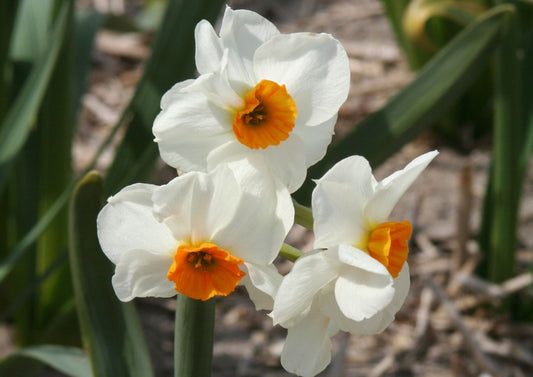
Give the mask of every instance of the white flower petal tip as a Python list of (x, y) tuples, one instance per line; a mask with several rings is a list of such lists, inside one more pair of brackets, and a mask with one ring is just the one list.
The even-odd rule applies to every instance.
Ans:
[(322, 315), (316, 308), (311, 308), (308, 314), (296, 325), (288, 329), (288, 333), (281, 357), (281, 364), (286, 370), (299, 376), (308, 377), (315, 376), (327, 367), (331, 360), (331, 354), (332, 346), (330, 338), (330, 320)]
[(133, 249), (141, 249), (153, 253), (168, 254), (172, 252), (175, 245), (175, 241), (167, 227), (159, 223), (152, 213), (152, 195), (156, 187), (155, 185), (141, 184), (134, 184), (124, 188), (118, 193), (109, 198), (108, 202), (100, 212), (97, 219), (97, 232), (100, 244), (104, 253), (114, 264), (118, 264), (122, 257), (123, 253)]
[(276, 179), (292, 192), (296, 191), (303, 182), (308, 168), (322, 158), (331, 139), (338, 111), (349, 93), (350, 75), (348, 56), (340, 43), (329, 35), (307, 33), (281, 34), (272, 23), (254, 12), (226, 7), (219, 35), (206, 20), (200, 22), (195, 29), (196, 49), (196, 63), (200, 76), (196, 79), (177, 84), (163, 96), (160, 113), (154, 123), (153, 132), (163, 160), (170, 165), (182, 171), (208, 171), (221, 164), (246, 158), (262, 160), (266, 172), (263, 179)]

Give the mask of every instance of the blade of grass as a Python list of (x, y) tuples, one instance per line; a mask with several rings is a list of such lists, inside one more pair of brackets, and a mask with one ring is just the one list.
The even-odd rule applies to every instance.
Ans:
[(76, 348), (48, 345), (42, 345), (40, 346), (28, 347), (17, 351), (0, 361), (0, 376), (6, 377), (13, 376), (31, 376), (39, 367), (39, 365), (48, 366), (68, 376), (75, 377), (92, 377), (90, 366), (87, 356), (81, 349)]
[[(70, 0), (63, 0), (60, 4), (67, 4), (67, 25), (64, 32), (61, 36), (62, 46), (39, 111), (38, 126), (38, 133), (40, 137), (40, 157), (36, 165), (40, 170), (40, 185), (34, 187), (34, 196), (39, 197), (39, 213), (44, 214), (53, 204), (55, 200), (72, 179), (71, 154), (75, 116), (73, 69), (74, 3)], [(63, 264), (41, 285), (39, 294), (36, 298), (38, 311), (37, 325), (40, 330), (44, 330), (56, 315), (57, 308), (62, 307), (73, 295), (69, 269), (67, 264)], [(37, 275), (44, 273), (53, 262), (67, 247), (66, 239), (68, 214), (66, 210), (62, 210), (39, 239), (37, 253)], [(58, 331), (58, 338), (49, 341), (55, 343), (63, 343)]]
[(7, 114), (0, 130), (0, 172), (8, 168), (6, 166), (21, 149), (29, 134), (49, 82), (60, 52), (62, 43), (62, 35), (64, 35), (68, 22), (68, 3), (64, 2), (58, 15), (56, 23), (50, 37), (51, 44), (42, 58), (38, 60), (11, 108)]
[(113, 273), (113, 267), (99, 247), (96, 228), (96, 219), (104, 200), (103, 181), (96, 172), (91, 172), (83, 178), (74, 190), (70, 205), (69, 238), (70, 245), (69, 256), (75, 292), (77, 309), (85, 347), (88, 351), (95, 376), (153, 377), (148, 351), (141, 328), (132, 303), (120, 303), (116, 297), (111, 285), (111, 277)]
[(507, 21), (507, 16), (515, 10), (508, 6), (500, 6), (489, 11), (462, 32), (425, 66), (413, 82), (395, 96), (385, 107), (368, 117), (344, 138), (330, 147), (325, 158), (310, 169), (304, 186), (296, 193), (295, 199), (302, 204), (308, 204), (313, 186), (311, 179), (320, 177), (338, 161), (350, 155), (357, 154), (365, 156), (374, 167), (378, 165), (438, 120), (455, 103), (457, 99), (469, 86), (487, 63), (495, 48), (500, 42), (502, 28)]
[(22, 61), (32, 63), (39, 59), (48, 48), (50, 41), (47, 31), (51, 29), (53, 17), (54, 0), (42, 0), (37, 2), (30, 0), (20, 0), (19, 10), (16, 16), (12, 47), (10, 51), (10, 58), (15, 61)]
[[(35, 169), (35, 161), (38, 161), (40, 148), (38, 133), (32, 133), (19, 154), (12, 163), (17, 174), (13, 174), (9, 182), (6, 192), (8, 199), (8, 207), (5, 213), (9, 220), (9, 229), (7, 241), (9, 245), (13, 245), (29, 231), (38, 219), (39, 196), (35, 194), (35, 187), (39, 187), (40, 178), (38, 169)], [(30, 245), (31, 252), (24, 256), (20, 264), (16, 266), (15, 270), (10, 279), (4, 287), (7, 294), (6, 298), (11, 302), (22, 293), (22, 288), (31, 284), (35, 280), (36, 262), (36, 245)], [(36, 323), (36, 301), (30, 301), (13, 316), (17, 335), (17, 342), (19, 346), (29, 345), (35, 342), (38, 335)]]
[(0, 124), (2, 124), (7, 108), (8, 104), (10, 80), (8, 74), (7, 63), (8, 51), (9, 51), (15, 16), (19, 2), (11, 1), (1, 1), (0, 4), (0, 72), (2, 72), (2, 76), (0, 78)]
[(496, 52), (494, 76), (495, 85), (493, 155), (490, 180), (487, 190), (480, 239), (482, 248), (486, 254), (486, 277), (497, 284), (514, 276), (515, 258), (517, 239), (518, 214), (521, 195), (531, 149), (529, 143), (533, 120), (531, 106), (533, 99), (533, 91), (531, 87), (531, 62), (533, 58), (533, 32), (530, 25), (533, 20), (533, 5), (517, 2), (506, 2), (516, 5), (518, 9), (509, 25), (504, 41)]
[(75, 13), (75, 27), (74, 36), (75, 40), (74, 47), (74, 70), (73, 74), (74, 80), (74, 101), (76, 109), (75, 113), (77, 114), (81, 104), (81, 99), (86, 87), (87, 76), (91, 63), (91, 57), (93, 50), (94, 40), (96, 33), (100, 28), (105, 20), (105, 16), (97, 12), (91, 11), (80, 11)]

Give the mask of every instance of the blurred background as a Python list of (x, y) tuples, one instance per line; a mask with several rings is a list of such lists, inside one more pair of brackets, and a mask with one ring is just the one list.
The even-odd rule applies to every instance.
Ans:
[[(226, 2), (230, 7), (254, 10), (272, 21), (284, 33), (304, 31), (330, 33), (342, 43), (350, 58), (351, 86), (349, 98), (341, 108), (329, 159), (308, 171), (310, 178), (319, 178), (332, 163), (349, 154), (362, 154), (371, 161), (379, 180), (428, 150), (438, 149), (440, 154), (405, 195), (393, 213), (392, 220), (410, 219), (414, 231), (410, 246), (411, 289), (408, 299), (389, 328), (377, 336), (336, 335), (332, 363), (320, 376), (533, 376), (533, 174), (529, 165), (532, 136), (533, 5), (530, 1), (346, 0), (237, 0)], [(177, 174), (159, 159), (150, 129), (162, 94), (176, 82), (194, 76), (192, 31), (198, 19), (207, 18), (218, 27), (224, 2), (205, 1), (187, 5), (184, 1), (148, 0), (0, 1), (1, 24), (0, 67), (4, 73), (0, 93), (0, 357), (0, 375), (13, 375), (13, 355), (27, 347), (45, 344), (81, 347), (80, 304), (75, 298), (77, 277), (73, 260), (79, 240), (94, 229), (71, 230), (75, 216), (67, 207), (75, 183), (92, 167), (104, 175), (104, 198), (135, 181), (165, 184)], [(288, 376), (279, 360), (286, 332), (262, 312), (256, 312), (243, 288), (217, 301), (213, 376)], [(155, 376), (173, 376), (174, 299), (137, 299), (135, 303), (149, 351)], [(286, 242), (304, 251), (312, 250), (313, 233), (296, 224)], [(34, 375), (63, 376), (53, 365), (42, 369), (36, 363)], [(294, 195), (300, 203), (309, 204), (310, 182)], [(291, 261), (276, 261), (283, 274), (290, 270)], [(113, 273), (104, 257), (103, 276)]]

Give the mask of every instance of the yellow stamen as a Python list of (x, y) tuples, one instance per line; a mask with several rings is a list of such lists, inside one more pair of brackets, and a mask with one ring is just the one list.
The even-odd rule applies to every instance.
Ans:
[(369, 254), (385, 266), (393, 278), (396, 278), (401, 270), (408, 254), (408, 246), (407, 242), (410, 238), (412, 233), (412, 228), (410, 222), (406, 220), (402, 222), (387, 222), (380, 224), (372, 230), (369, 236), (367, 247)]
[(272, 145), (279, 145), (280, 142), (286, 140), (294, 127), (294, 122), (296, 118), (297, 114), (296, 104), (287, 91), (285, 85), (279, 85), (273, 81), (263, 80), (245, 95), (245, 107), (236, 113), (234, 117), (233, 130), (238, 140), (243, 144), (252, 149), (265, 148)]
[(175, 290), (180, 293), (192, 298), (205, 301), (216, 295), (225, 296), (233, 291), (245, 273), (240, 270), (238, 265), (245, 261), (233, 256), (226, 251), (211, 243), (203, 243), (198, 246), (193, 246), (186, 244), (179, 246), (174, 256), (174, 261), (167, 274), (167, 278), (175, 283)]

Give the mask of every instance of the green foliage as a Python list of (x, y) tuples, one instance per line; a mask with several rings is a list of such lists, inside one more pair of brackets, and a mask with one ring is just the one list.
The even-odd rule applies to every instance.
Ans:
[[(488, 8), (488, 1), (482, 0), (462, 0), (458, 1), (440, 0), (382, 0), (397, 39), (411, 68), (416, 71), (420, 70), (427, 62), (456, 37), (458, 33), (479, 16)], [(491, 117), (490, 107), (492, 83), (489, 66), (479, 73), (477, 78), (462, 95), (456, 105), (451, 108), (433, 125), (439, 132), (461, 149), (471, 149), (474, 141), (482, 136), (486, 135), (490, 129)]]
[(86, 175), (75, 188), (70, 204), (69, 223), (69, 238), (70, 242), (69, 255), (76, 300), (76, 306), (82, 332), (84, 347), (89, 354), (93, 371), (96, 376), (148, 377), (153, 375), (148, 350), (145, 343), (141, 327), (132, 303), (121, 303), (116, 299), (111, 283), (114, 268), (99, 247), (96, 228), (96, 218), (104, 202), (103, 181), (97, 173), (93, 172)]
[(93, 377), (87, 355), (80, 349), (67, 347), (48, 345), (42, 345), (21, 349), (0, 361), (0, 377), (23, 376), (28, 377), (36, 374), (43, 366), (47, 366), (72, 377)]
[(516, 231), (518, 223), (518, 213), (523, 184), (531, 153), (531, 141), (533, 137), (533, 111), (530, 105), (533, 101), (531, 70), (533, 59), (533, 5), (517, 1), (512, 3), (517, 9), (509, 23), (505, 39), (496, 52), (495, 67), (495, 115), (493, 145), (493, 159), (491, 168), (490, 183), (487, 189), (480, 239), (482, 249), (486, 251), (487, 257), (483, 273), (492, 281), (501, 282), (514, 276), (515, 270)]

